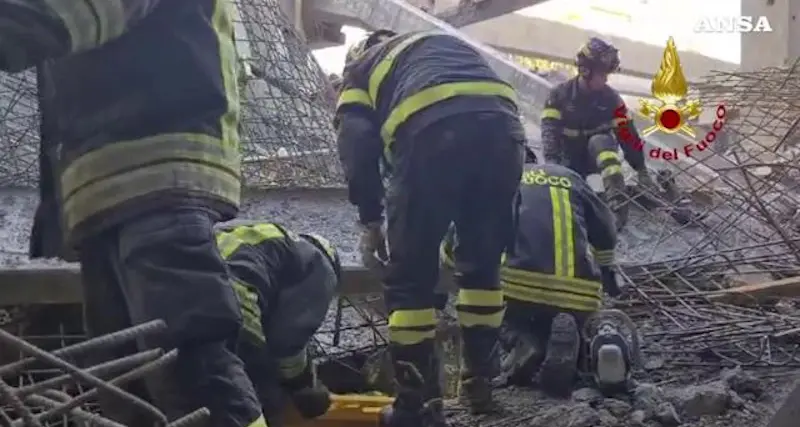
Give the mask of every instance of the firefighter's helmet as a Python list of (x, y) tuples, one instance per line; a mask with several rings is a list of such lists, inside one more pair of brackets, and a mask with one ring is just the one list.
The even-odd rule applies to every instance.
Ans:
[(355, 60), (359, 57), (366, 51), (372, 47), (384, 41), (397, 35), (397, 33), (391, 30), (381, 29), (371, 33), (365, 38), (361, 40), (348, 49), (346, 56), (345, 61), (346, 65)]
[(338, 251), (332, 243), (327, 239), (317, 234), (311, 233), (305, 233), (298, 236), (310, 242), (322, 252), (323, 252), (329, 261), (330, 261), (337, 278), (337, 282), (341, 282), (342, 270), (340, 257)]
[(619, 51), (610, 43), (596, 37), (592, 37), (581, 47), (576, 56), (576, 64), (581, 74), (586, 75), (592, 72), (612, 73), (617, 71), (620, 65)]

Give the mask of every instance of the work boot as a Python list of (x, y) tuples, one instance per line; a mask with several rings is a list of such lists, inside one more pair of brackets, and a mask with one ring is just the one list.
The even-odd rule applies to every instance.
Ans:
[(296, 377), (283, 381), (283, 385), (289, 396), (293, 404), (302, 417), (309, 419), (316, 418), (326, 413), (331, 405), (331, 399), (330, 392), (325, 385), (317, 380), (313, 363), (309, 362), (301, 374)]
[(393, 404), (382, 409), (379, 418), (380, 427), (448, 427), (443, 412), (442, 393), (439, 377), (440, 363), (438, 357), (434, 340), (427, 340), (419, 344), (411, 345), (403, 345), (391, 344), (390, 349), (393, 360), (397, 393)]
[(472, 413), (479, 414), (494, 412), (500, 409), (499, 405), (494, 401), (492, 393), (492, 378), (498, 374), (497, 370), (500, 366), (499, 359), (500, 355), (499, 328), (493, 328), (482, 326), (476, 327), (462, 327), (462, 355), (463, 359), (459, 390), (459, 400), (469, 408)]
[(0, 58), (0, 71), (15, 72), (22, 71), (50, 58), (61, 56), (67, 53), (68, 49), (69, 34), (61, 22), (42, 1), (18, 0), (1, 0), (0, 5)]
[(597, 334), (593, 337), (590, 346), (591, 367), (598, 389), (605, 394), (610, 395), (625, 391), (628, 384), (631, 361), (629, 344), (617, 327), (612, 322), (605, 322), (599, 326)]
[(545, 358), (540, 371), (540, 381), (543, 391), (556, 397), (568, 397), (577, 376), (578, 363), (580, 348), (580, 334), (576, 321), (573, 316), (565, 313), (559, 313), (552, 321), (549, 341)]

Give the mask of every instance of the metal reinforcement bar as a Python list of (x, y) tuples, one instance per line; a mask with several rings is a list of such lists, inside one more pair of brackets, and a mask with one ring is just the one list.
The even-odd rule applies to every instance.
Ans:
[[(166, 415), (153, 405), (123, 390), (121, 386), (155, 372), (174, 362), (177, 357), (177, 350), (166, 353), (160, 349), (151, 350), (108, 361), (86, 368), (79, 367), (70, 361), (91, 355), (95, 357), (99, 352), (138, 340), (143, 337), (162, 333), (167, 329), (164, 321), (156, 320), (49, 352), (42, 349), (0, 328), (0, 346), (29, 356), (18, 361), (0, 366), (0, 424), (11, 427), (41, 427), (49, 425), (51, 421), (65, 417), (91, 425), (106, 427), (127, 427), (122, 424), (84, 409), (86, 405), (95, 400), (100, 393), (108, 394), (127, 404), (149, 418), (148, 425), (171, 427), (189, 427), (203, 425), (211, 413), (203, 407), (173, 422), (168, 422)], [(16, 387), (6, 381), (35, 363), (57, 368), (62, 373), (29, 385)], [(63, 391), (69, 383), (76, 383), (92, 387), (86, 391), (71, 395)]]

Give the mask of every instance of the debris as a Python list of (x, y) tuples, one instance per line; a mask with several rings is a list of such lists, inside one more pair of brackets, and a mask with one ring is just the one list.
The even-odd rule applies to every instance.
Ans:
[(633, 408), (631, 404), (625, 401), (619, 399), (609, 398), (605, 398), (602, 403), (602, 407), (614, 416), (619, 418), (624, 417), (631, 412)]
[(693, 385), (680, 389), (673, 389), (667, 398), (675, 405), (676, 409), (688, 417), (693, 418), (704, 416), (714, 416), (723, 414), (728, 408), (730, 396), (727, 386), (722, 382), (714, 382), (709, 384), (697, 385)]
[(585, 387), (574, 391), (572, 394), (571, 399), (576, 402), (589, 404), (592, 405), (596, 404), (603, 400), (603, 396), (598, 390), (593, 388)]
[(756, 397), (760, 397), (764, 390), (763, 384), (761, 380), (750, 373), (745, 371), (740, 367), (736, 367), (736, 368), (724, 370), (720, 376), (721, 380), (733, 391), (739, 394), (751, 394)]
[(749, 284), (716, 292), (708, 296), (711, 300), (728, 302), (741, 300), (747, 302), (764, 302), (768, 300), (774, 300), (783, 297), (800, 297), (800, 276), (796, 276), (777, 280), (772, 280), (755, 284)]

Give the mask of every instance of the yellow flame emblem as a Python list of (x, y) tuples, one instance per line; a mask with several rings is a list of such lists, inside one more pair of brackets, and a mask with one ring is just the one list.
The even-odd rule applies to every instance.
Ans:
[(695, 137), (695, 132), (686, 122), (698, 118), (702, 110), (698, 100), (684, 101), (688, 92), (688, 85), (685, 78), (674, 39), (670, 36), (664, 51), (661, 64), (651, 84), (651, 92), (654, 98), (660, 101), (660, 105), (647, 100), (640, 100), (640, 113), (654, 120), (654, 124), (642, 131), (643, 136), (647, 136), (659, 130), (663, 132), (673, 134), (679, 132), (683, 132), (691, 137)]

